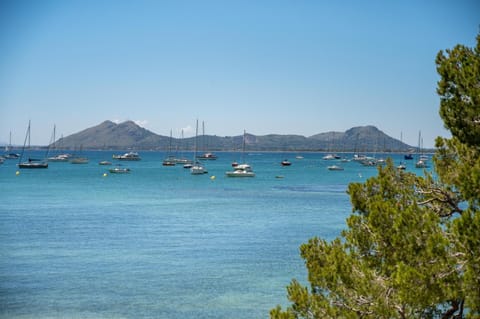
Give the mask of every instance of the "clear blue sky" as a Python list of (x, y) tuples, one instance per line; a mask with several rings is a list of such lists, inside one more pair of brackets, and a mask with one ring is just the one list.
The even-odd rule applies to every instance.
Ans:
[(460, 43), (472, 47), (480, 28), (480, 1), (462, 1), (398, 1), (282, 1), (257, 0), (235, 1), (173, 1), (15, 0), (0, 0), (0, 142), (7, 142), (11, 130), (13, 143), (23, 144), (28, 120), (32, 120), (32, 144), (48, 144), (55, 123), (58, 135), (66, 136), (108, 120), (120, 121), (133, 120), (155, 133), (168, 136), (171, 129), (177, 137), (183, 127), (186, 136), (192, 136), (196, 118), (205, 121), (206, 133), (222, 136), (241, 135), (244, 129), (253, 134), (297, 134), (306, 136), (329, 131), (344, 131), (354, 126), (373, 125), (397, 139), (403, 131), (403, 141), (417, 146), (418, 130), (422, 131), (424, 146), (433, 146), (435, 136), (449, 136), (438, 114), (439, 100), (436, 91), (437, 75), (434, 62), (437, 52)]

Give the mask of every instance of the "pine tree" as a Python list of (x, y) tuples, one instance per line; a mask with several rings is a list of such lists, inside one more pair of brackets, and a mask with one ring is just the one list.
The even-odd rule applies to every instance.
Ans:
[(311, 239), (299, 249), (308, 271), (309, 287), (305, 287), (295, 280), (286, 288), (291, 305), (284, 310), (280, 307), (271, 310), (270, 315), (274, 319), (304, 318), (480, 318), (480, 33), (477, 37), (477, 46), (472, 49), (458, 44), (454, 49), (439, 52), (436, 59), (437, 71), (441, 77), (437, 91), (440, 97), (440, 115), (453, 138), (436, 138), (437, 151), (434, 157), (434, 175), (427, 173), (423, 176), (397, 170), (391, 161), (378, 169), (378, 175), (369, 179), (364, 183), (352, 183), (348, 187), (353, 213), (347, 220), (347, 228), (340, 237), (330, 242), (317, 238)]

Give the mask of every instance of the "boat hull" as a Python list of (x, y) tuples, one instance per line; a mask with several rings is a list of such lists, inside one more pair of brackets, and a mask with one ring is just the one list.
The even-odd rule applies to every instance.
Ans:
[(114, 169), (110, 169), (109, 172), (113, 174), (123, 174), (130, 173), (130, 169), (126, 168), (112, 168)]
[(18, 167), (24, 169), (35, 169), (48, 168), (48, 163), (42, 162), (31, 163), (27, 162), (28, 163), (22, 163), (18, 164)]
[(255, 177), (255, 173), (247, 172), (249, 173), (243, 173), (231, 172), (227, 172), (226, 175), (228, 177)]

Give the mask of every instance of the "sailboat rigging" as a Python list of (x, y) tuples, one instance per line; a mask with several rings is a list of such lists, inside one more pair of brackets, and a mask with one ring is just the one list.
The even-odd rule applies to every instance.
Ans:
[(226, 176), (229, 177), (254, 177), (255, 175), (250, 165), (246, 163), (245, 164), (244, 156), (245, 152), (246, 136), (246, 131), (244, 130), (243, 138), (242, 157), (242, 164), (238, 164), (232, 168), (235, 170), (226, 172)]
[(208, 173), (208, 172), (202, 164), (197, 158), (197, 151), (198, 127), (198, 120), (197, 118), (196, 126), (196, 130), (195, 143), (193, 160), (194, 162), (192, 167), (190, 168), (192, 176), (193, 175), (197, 175), (204, 174)]

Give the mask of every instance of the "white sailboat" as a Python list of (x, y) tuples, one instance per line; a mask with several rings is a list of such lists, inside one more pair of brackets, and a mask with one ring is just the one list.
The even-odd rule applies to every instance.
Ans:
[(217, 157), (214, 153), (206, 151), (207, 148), (205, 144), (205, 126), (203, 120), (202, 122), (202, 135), (203, 147), (205, 152), (201, 155), (198, 158), (202, 160), (216, 160), (217, 158)]
[(418, 153), (419, 157), (418, 160), (415, 165), (416, 168), (428, 168), (428, 158), (427, 156), (422, 154), (423, 145), (423, 140), (421, 137), (421, 131), (419, 131), (418, 149)]
[(9, 144), (5, 147), (5, 152), (8, 153), (4, 155), (3, 158), (8, 159), (18, 159), (20, 156), (20, 154), (10, 152), (12, 151), (11, 137), (12, 135), (10, 130), (9, 140)]
[(197, 149), (198, 129), (198, 120), (197, 118), (196, 127), (195, 145), (194, 152), (193, 161), (194, 161), (192, 166), (190, 169), (192, 175), (199, 175), (208, 173), (208, 172), (203, 165), (197, 158)]
[[(58, 154), (48, 158), (48, 161), (51, 162), (68, 162), (70, 157), (70, 155), (68, 154)], [(53, 136), (52, 141), (53, 139), (53, 149), (56, 150), (56, 125), (54, 125)]]
[(162, 164), (164, 166), (175, 166), (176, 164), (176, 159), (174, 155), (172, 153), (172, 138), (173, 140), (172, 134), (172, 130), (170, 130), (169, 146), (168, 155), (163, 161)]
[(229, 177), (252, 177), (256, 176), (250, 165), (246, 163), (244, 159), (245, 147), (246, 132), (244, 130), (243, 141), (242, 160), (242, 164), (238, 164), (232, 168), (235, 170), (226, 172), (226, 176)]

